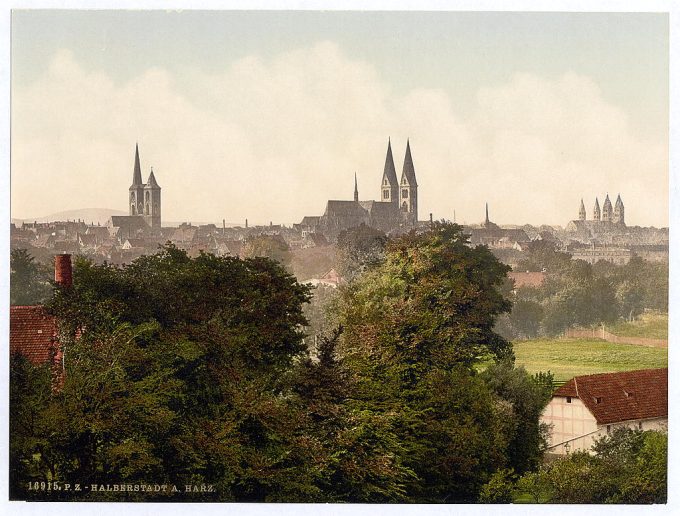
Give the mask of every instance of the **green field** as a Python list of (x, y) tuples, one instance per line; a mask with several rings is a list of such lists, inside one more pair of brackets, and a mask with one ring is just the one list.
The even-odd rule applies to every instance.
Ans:
[(642, 315), (632, 322), (622, 322), (607, 328), (608, 331), (618, 336), (641, 337), (659, 339), (668, 339), (668, 314), (656, 313), (647, 313)]
[(529, 373), (551, 370), (557, 381), (566, 381), (574, 376), (598, 373), (653, 368), (667, 367), (668, 360), (667, 349), (646, 347), (624, 344), (616, 344), (597, 339), (538, 339), (513, 343), (517, 366), (524, 366)]

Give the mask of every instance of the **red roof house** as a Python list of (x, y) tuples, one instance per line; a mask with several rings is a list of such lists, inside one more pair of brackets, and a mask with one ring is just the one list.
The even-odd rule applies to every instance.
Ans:
[[(43, 306), (38, 305), (32, 306), (10, 306), (10, 355), (21, 354), (33, 363), (38, 365), (50, 362), (58, 364), (61, 360), (61, 350), (57, 338), (57, 320), (52, 316), (47, 314)], [(55, 282), (63, 286), (70, 287), (72, 283), (72, 269), (71, 256), (67, 254), (55, 255)]]
[(33, 363), (38, 365), (53, 361), (58, 354), (59, 349), (56, 337), (57, 333), (57, 327), (55, 319), (51, 316), (46, 314), (42, 306), (10, 306), (10, 355), (21, 354)]
[(589, 450), (596, 439), (611, 432), (614, 427), (625, 426), (641, 430), (666, 430), (668, 422), (668, 368), (597, 374), (574, 377), (556, 391), (551, 401), (543, 412), (542, 421), (552, 426), (549, 452), (562, 454), (579, 449)]

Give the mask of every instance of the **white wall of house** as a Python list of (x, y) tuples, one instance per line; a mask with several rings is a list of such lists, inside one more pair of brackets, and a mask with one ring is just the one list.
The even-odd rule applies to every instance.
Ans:
[(577, 449), (590, 449), (594, 440), (599, 437), (598, 425), (593, 415), (579, 398), (555, 396), (545, 408), (541, 418), (542, 422), (552, 425), (552, 429), (549, 442), (549, 453), (564, 454)]
[(596, 440), (606, 435), (618, 427), (626, 426), (632, 429), (667, 431), (668, 423), (667, 417), (625, 421), (606, 425), (599, 425), (593, 415), (579, 398), (555, 396), (546, 407), (541, 417), (541, 422), (551, 425), (552, 429), (550, 436), (548, 453), (563, 455), (578, 450), (589, 451)]

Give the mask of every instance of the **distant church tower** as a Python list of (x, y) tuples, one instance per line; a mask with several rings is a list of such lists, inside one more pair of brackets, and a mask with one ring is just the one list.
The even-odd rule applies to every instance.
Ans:
[(152, 167), (147, 183), (144, 187), (144, 219), (151, 228), (161, 228), (161, 189), (156, 181)]
[(135, 154), (135, 160), (133, 176), (133, 182), (129, 189), (129, 216), (143, 216), (146, 223), (152, 228), (161, 228), (161, 189), (156, 180), (152, 169), (146, 184), (142, 183), (141, 169), (139, 156), (138, 145), (136, 145)]
[(141, 215), (143, 212), (143, 195), (144, 185), (142, 181), (140, 161), (139, 156), (138, 147), (136, 144), (135, 155), (135, 159), (133, 177), (133, 182), (129, 189), (130, 195), (129, 203), (130, 207), (129, 216)]
[(354, 201), (357, 202), (359, 201), (358, 191), (357, 176), (355, 172), (355, 182), (354, 197)]
[(397, 209), (399, 206), (399, 185), (397, 177), (392, 153), (390, 140), (388, 138), (388, 146), (381, 186), (381, 202), (391, 202)]
[(613, 218), (613, 211), (611, 202), (609, 198), (608, 193), (605, 200), (603, 204), (602, 213), (602, 222), (611, 222)]
[(585, 206), (582, 198), (581, 201), (579, 212), (579, 220), (586, 220), (586, 213)]
[(412, 224), (416, 224), (418, 220), (417, 209), (418, 209), (417, 184), (410, 148), (410, 143), (407, 139), (407, 145), (400, 185), (400, 191), (399, 204), (401, 211), (407, 213), (407, 220)]
[(617, 224), (625, 226), (625, 211), (624, 206), (619, 194), (616, 201), (614, 208), (613, 217), (612, 221)]
[(593, 220), (598, 221), (600, 221), (601, 217), (601, 213), (598, 198), (597, 200), (597, 196), (596, 199), (593, 211)]

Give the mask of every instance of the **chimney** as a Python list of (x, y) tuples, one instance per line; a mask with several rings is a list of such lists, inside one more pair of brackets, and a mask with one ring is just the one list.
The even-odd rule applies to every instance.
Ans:
[(64, 287), (72, 287), (72, 270), (71, 255), (69, 254), (55, 255), (55, 274), (54, 279), (57, 284)]

